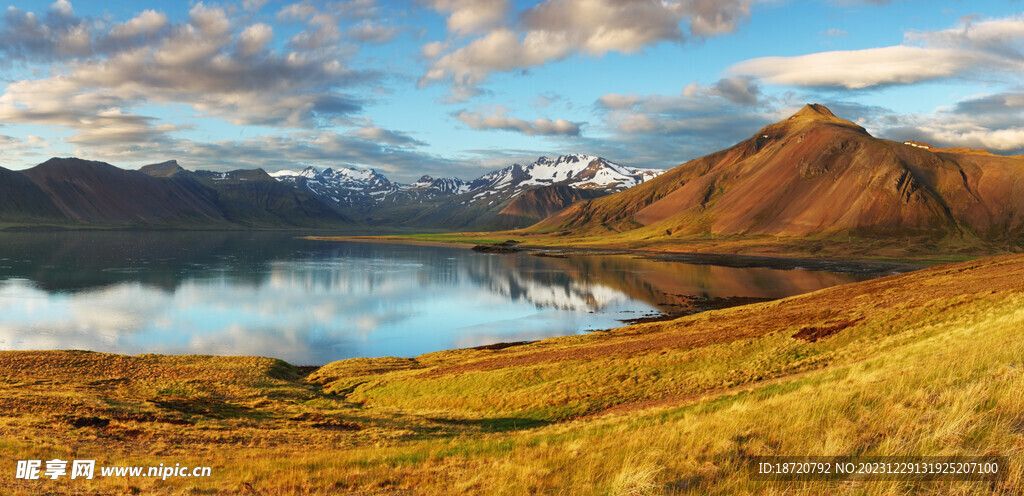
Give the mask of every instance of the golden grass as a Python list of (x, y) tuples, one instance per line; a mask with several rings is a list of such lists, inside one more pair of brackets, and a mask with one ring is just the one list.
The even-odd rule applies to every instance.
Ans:
[[(771, 302), (704, 313), (669, 322), (645, 324), (496, 350), (455, 350), (410, 358), (358, 359), (331, 363), (304, 379), (298, 370), (277, 360), (247, 357), (129, 357), (81, 352), (0, 352), (0, 453), (9, 460), (96, 457), (99, 464), (143, 465), (180, 462), (214, 466), (213, 478), (168, 480), (16, 481), (12, 493), (273, 494), (968, 494), (1019, 494), (1024, 478), (1024, 256), (1009, 256), (938, 267)], [(974, 455), (1003, 454), (1012, 463), (1003, 482), (808, 482), (783, 484), (751, 479), (749, 457), (761, 455)], [(111, 420), (106, 427), (71, 427), (70, 420), (93, 416)]]

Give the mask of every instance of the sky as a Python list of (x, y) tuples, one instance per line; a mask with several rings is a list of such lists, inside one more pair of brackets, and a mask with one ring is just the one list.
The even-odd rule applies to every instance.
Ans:
[(586, 153), (635, 167), (669, 168), (748, 138), (764, 125), (786, 118), (807, 103), (823, 103), (839, 116), (857, 122), (878, 138), (987, 149), (997, 154), (1024, 155), (1024, 1), (821, 0), (393, 0), (192, 2), (107, 0), (10, 1), (0, 16), (0, 167), (24, 170), (55, 156), (75, 156), (128, 168), (174, 159), (187, 169), (226, 170), (261, 167), (268, 171), (340, 166), (372, 168), (394, 180), (410, 183), (423, 174), (469, 179), (515, 162), (528, 163), (543, 155)]

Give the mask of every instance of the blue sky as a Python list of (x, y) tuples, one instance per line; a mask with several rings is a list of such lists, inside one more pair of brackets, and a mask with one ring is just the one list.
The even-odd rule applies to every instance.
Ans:
[(514, 162), (533, 161), (539, 154), (590, 153), (627, 165), (667, 168), (733, 144), (814, 101), (888, 139), (917, 139), (941, 146), (968, 146), (1005, 154), (1024, 154), (1024, 5), (1020, 1), (748, 0), (349, 0), (337, 2), (248, 0), (227, 3), (58, 0), (54, 3), (13, 1), (0, 19), (0, 166), (22, 170), (53, 156), (77, 156), (131, 168), (175, 158), (186, 168), (221, 170), (262, 167), (270, 171), (314, 165), (372, 167), (394, 180), (410, 181), (422, 174), (471, 178)]

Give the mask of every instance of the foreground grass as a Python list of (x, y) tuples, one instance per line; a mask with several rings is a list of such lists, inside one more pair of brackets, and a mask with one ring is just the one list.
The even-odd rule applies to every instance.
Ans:
[[(248, 357), (117, 356), (83, 352), (8, 352), (0, 354), (0, 452), (11, 463), (16, 459), (96, 458), (98, 464), (152, 465), (177, 463), (214, 466), (210, 479), (123, 479), (20, 481), (10, 487), (14, 493), (331, 494), (1019, 494), (1024, 475), (1024, 256), (1009, 256), (938, 267), (771, 302), (704, 313), (680, 319), (497, 349), (455, 350), (408, 358), (359, 359), (330, 363), (305, 378), (298, 369), (277, 360)], [(812, 482), (782, 484), (752, 480), (748, 468), (751, 455), (1005, 455), (1011, 460), (1007, 480), (996, 483)], [(110, 422), (81, 426), (94, 418)]]

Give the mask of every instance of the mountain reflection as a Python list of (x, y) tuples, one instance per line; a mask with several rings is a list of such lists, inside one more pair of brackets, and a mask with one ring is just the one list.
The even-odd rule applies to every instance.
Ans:
[(853, 276), (820, 272), (746, 269), (667, 263), (624, 256), (552, 258), (526, 255), (490, 255), (457, 248), (322, 242), (297, 239), (287, 233), (231, 232), (53, 232), (0, 234), (0, 349), (84, 349), (123, 353), (163, 353), (238, 354), (272, 356), (302, 364), (318, 364), (352, 356), (413, 355), (455, 347), (539, 338), (618, 326), (620, 321), (671, 308), (690, 295), (706, 297), (743, 296), (776, 298), (854, 280)]

